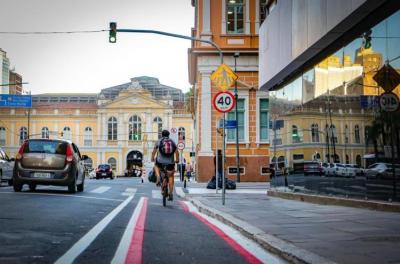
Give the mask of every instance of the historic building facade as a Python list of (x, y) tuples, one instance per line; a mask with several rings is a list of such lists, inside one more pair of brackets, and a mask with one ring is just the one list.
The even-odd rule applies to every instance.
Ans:
[[(224, 63), (230, 66), (240, 76), (237, 82), (238, 98), (238, 120), (241, 181), (269, 181), (269, 174), (267, 170), (269, 165), (268, 92), (258, 91), (258, 32), (261, 22), (266, 16), (266, 1), (256, 0), (239, 0), (233, 1), (223, 0), (217, 1), (205, 0), (191, 1), (195, 9), (195, 26), (192, 31), (192, 36), (205, 40), (213, 40), (222, 50)], [(196, 147), (197, 173), (200, 181), (207, 181), (215, 172), (214, 159), (217, 149), (222, 149), (222, 137), (216, 133), (216, 125), (222, 115), (212, 108), (212, 99), (219, 90), (210, 79), (210, 75), (221, 63), (218, 52), (207, 43), (193, 42), (189, 54), (189, 79), (194, 88), (195, 108)], [(226, 171), (229, 178), (236, 180), (236, 135), (235, 130), (229, 130), (226, 137), (227, 145)], [(226, 115), (229, 120), (235, 120), (235, 111)], [(234, 92), (234, 86), (230, 90)]]
[(71, 140), (78, 145), (82, 153), (89, 156), (88, 165), (93, 166), (103, 163), (110, 163), (118, 175), (122, 175), (129, 165), (129, 161), (135, 153), (141, 152), (144, 162), (150, 162), (151, 152), (163, 129), (175, 129), (187, 146), (182, 154), (189, 163), (191, 161), (190, 156), (192, 142), (193, 126), (192, 115), (184, 109), (184, 96), (181, 90), (160, 84), (156, 78), (144, 77), (132, 78), (130, 83), (104, 89), (98, 94), (49, 94), (33, 95), (33, 109), (0, 108), (0, 145), (7, 151), (9, 155), (14, 157), (23, 141), (28, 137), (33, 138), (62, 138)]

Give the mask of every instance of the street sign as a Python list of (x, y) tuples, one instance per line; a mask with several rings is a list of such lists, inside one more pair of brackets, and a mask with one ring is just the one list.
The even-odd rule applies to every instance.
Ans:
[(170, 131), (170, 139), (174, 141), (176, 144), (178, 141), (178, 129), (176, 128), (171, 128)]
[(361, 95), (360, 98), (360, 104), (361, 108), (374, 108), (378, 106), (379, 102), (379, 97), (377, 96), (369, 96)]
[(182, 151), (185, 147), (185, 143), (183, 142), (179, 142), (177, 145), (178, 150)]
[(24, 95), (4, 94), (0, 94), (0, 107), (6, 107), (25, 108), (31, 108), (32, 106), (32, 96), (30, 95)]
[(388, 93), (390, 92), (397, 87), (400, 83), (400, 74), (392, 67), (388, 64), (385, 64), (382, 68), (378, 70), (378, 71), (373, 77), (373, 78), (377, 83), (380, 86)]
[(225, 123), (225, 128), (228, 129), (235, 129), (237, 127), (237, 123), (236, 120), (226, 120)]
[(235, 105), (235, 98), (233, 94), (231, 92), (227, 91), (225, 92), (220, 92), (216, 94), (213, 100), (213, 105), (216, 110), (222, 113), (230, 112), (234, 107)]
[(219, 89), (224, 92), (228, 90), (228, 88), (232, 86), (238, 78), (238, 77), (235, 72), (230, 69), (230, 67), (225, 64), (221, 64), (218, 68), (210, 77), (210, 78)]
[(399, 108), (399, 99), (396, 94), (392, 93), (385, 93), (381, 95), (380, 98), (379, 102), (382, 110), (388, 112), (394, 112), (398, 110)]

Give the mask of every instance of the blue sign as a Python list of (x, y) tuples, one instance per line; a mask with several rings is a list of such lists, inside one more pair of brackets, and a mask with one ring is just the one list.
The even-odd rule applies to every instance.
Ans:
[[(237, 127), (237, 123), (236, 120), (225, 120), (225, 129), (235, 129)], [(219, 119), (221, 120), (218, 120), (217, 128), (220, 129), (224, 128), (223, 127), (223, 119)]]
[(0, 94), (0, 107), (4, 107), (23, 108), (32, 108), (32, 96), (30, 95), (23, 95), (5, 94)]
[[(284, 127), (284, 120), (275, 120), (275, 129), (280, 129)], [(273, 122), (273, 120), (270, 120), (269, 123), (269, 129), (274, 129)]]
[(228, 129), (235, 129), (237, 127), (237, 123), (236, 120), (226, 120), (225, 123), (225, 128)]
[(379, 102), (379, 97), (377, 96), (367, 96), (361, 95), (360, 98), (360, 104), (361, 108), (373, 108), (378, 107)]

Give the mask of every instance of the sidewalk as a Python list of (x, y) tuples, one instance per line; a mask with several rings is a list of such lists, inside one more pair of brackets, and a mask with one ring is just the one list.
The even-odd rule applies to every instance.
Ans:
[(205, 185), (197, 184), (190, 185), (189, 191), (183, 195), (203, 212), (224, 222), (234, 227), (266, 248), (297, 263), (326, 263), (330, 261), (340, 263), (400, 263), (400, 214), (339, 206), (320, 205), (271, 197), (261, 193), (242, 192), (239, 190), (261, 190), (268, 187), (262, 184), (239, 183), (236, 191), (227, 192), (225, 207), (221, 202), (221, 194), (215, 194), (215, 190), (213, 192), (194, 190), (195, 189), (205, 189)]

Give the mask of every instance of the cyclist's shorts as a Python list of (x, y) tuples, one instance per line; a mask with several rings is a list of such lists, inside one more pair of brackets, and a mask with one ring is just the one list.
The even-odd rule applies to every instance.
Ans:
[(175, 165), (174, 163), (172, 164), (163, 164), (156, 162), (156, 167), (157, 165), (160, 169), (162, 166), (162, 165), (166, 165), (166, 170), (169, 171), (173, 171), (175, 169)]

